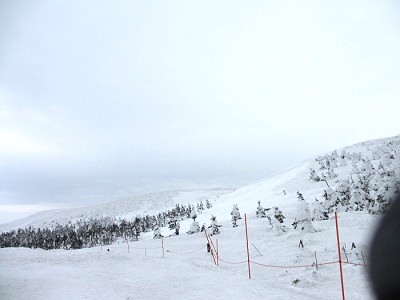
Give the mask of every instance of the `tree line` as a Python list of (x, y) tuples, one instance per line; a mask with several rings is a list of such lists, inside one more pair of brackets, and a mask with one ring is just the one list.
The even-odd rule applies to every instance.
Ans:
[(27, 228), (20, 228), (6, 232), (0, 233), (0, 248), (13, 247), (41, 248), (46, 250), (53, 249), (78, 249), (112, 244), (118, 240), (124, 240), (137, 241), (141, 233), (151, 231), (158, 227), (163, 227), (167, 226), (171, 229), (175, 228), (179, 221), (190, 217), (196, 209), (199, 213), (203, 210), (212, 206), (207, 198), (205, 208), (202, 200), (196, 206), (189, 204), (187, 206), (177, 204), (173, 209), (153, 215), (137, 216), (131, 220), (106, 216), (108, 217), (91, 218), (74, 222), (71, 221), (64, 225), (60, 224), (50, 227), (44, 228), (34, 228), (30, 226)]

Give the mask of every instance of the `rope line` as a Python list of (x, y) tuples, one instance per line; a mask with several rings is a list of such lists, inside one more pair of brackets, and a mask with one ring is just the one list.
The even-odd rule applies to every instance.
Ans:
[(168, 253), (177, 254), (189, 254), (197, 252), (205, 248), (207, 246), (204, 246), (196, 250), (188, 252), (177, 252), (171, 251), (165, 248), (164, 248)]
[(344, 264), (349, 264), (359, 266), (365, 266), (366, 268), (367, 265), (362, 263), (358, 263), (348, 262), (341, 262)]
[[(274, 268), (281, 268), (285, 269), (290, 268), (300, 268), (311, 267), (315, 266), (315, 264), (307, 265), (291, 266), (284, 266), (274, 265), (270, 265), (259, 263), (253, 261), (249, 261), (252, 263), (256, 265), (267, 267)], [(320, 265), (319, 263), (318, 265)]]
[(221, 261), (228, 264), (240, 264), (247, 263), (247, 260), (238, 262), (232, 262), (226, 261), (222, 259), (219, 257), (218, 256), (219, 261)]
[(334, 262), (318, 263), (317, 265), (319, 266), (323, 265), (327, 265), (339, 263), (338, 261), (334, 261)]
[[(300, 265), (294, 266), (296, 265), (291, 266), (273, 265), (264, 264), (252, 261), (249, 261), (252, 263), (256, 265), (267, 267), (276, 268), (303, 268), (312, 267), (316, 266), (315, 261), (313, 264), (309, 265)], [(318, 266), (325, 265), (333, 264), (337, 263), (336, 261), (334, 262), (318, 263)]]
[(130, 247), (130, 249), (137, 250), (155, 250), (162, 249), (162, 247), (153, 248), (143, 247), (144, 248), (136, 247)]

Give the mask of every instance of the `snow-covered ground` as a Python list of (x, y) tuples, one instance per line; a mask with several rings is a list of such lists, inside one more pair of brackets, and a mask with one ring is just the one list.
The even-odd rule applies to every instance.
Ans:
[[(206, 238), (203, 232), (191, 235), (185, 234), (164, 238), (164, 258), (162, 251), (162, 241), (151, 239), (151, 233), (143, 235), (139, 241), (128, 243), (121, 243), (103, 247), (68, 251), (15, 248), (0, 248), (0, 299), (203, 299), (207, 298), (224, 299), (339, 299), (341, 295), (338, 264), (323, 265), (298, 268), (292, 267), (313, 264), (317, 255), (318, 263), (337, 262), (338, 258), (334, 223), (333, 219), (314, 223), (318, 233), (304, 235), (295, 231), (278, 237), (273, 230), (267, 230), (267, 219), (258, 219), (253, 215), (248, 218), (249, 230), (250, 260), (256, 263), (280, 266), (282, 268), (274, 268), (251, 264), (251, 280), (248, 279), (248, 270), (244, 221), (240, 219), (238, 227), (233, 228), (229, 222), (222, 223), (221, 234), (212, 237), (215, 246), (218, 238), (219, 258), (219, 266), (214, 265), (210, 255), (206, 250)], [(372, 225), (370, 216), (362, 211), (340, 215), (340, 223), (342, 244), (346, 246), (349, 261), (363, 264), (362, 258), (357, 256), (349, 247), (353, 241), (357, 247), (357, 251), (365, 254)], [(347, 299), (371, 299), (365, 266), (351, 265), (344, 265), (344, 276)], [(299, 239), (303, 240), (304, 248), (298, 248)], [(164, 230), (164, 234), (170, 233)]]
[[(335, 225), (332, 213), (327, 220), (312, 222), (316, 232), (311, 233), (295, 230), (291, 225), (296, 217), (298, 200), (297, 192), (301, 192), (307, 202), (311, 204), (316, 199), (323, 200), (322, 196), (328, 184), (334, 189), (340, 180), (349, 179), (353, 168), (350, 161), (346, 166), (338, 166), (333, 169), (339, 177), (317, 182), (310, 180), (310, 168), (318, 169), (318, 161), (310, 160), (299, 164), (253, 184), (233, 191), (219, 190), (200, 192), (193, 199), (193, 192), (180, 193), (156, 198), (145, 196), (136, 202), (132, 200), (118, 201), (106, 205), (71, 211), (58, 211), (57, 215), (46, 213), (8, 224), (3, 224), (1, 229), (6, 230), (31, 224), (35, 225), (99, 215), (111, 215), (129, 217), (145, 212), (167, 211), (176, 203), (185, 204), (207, 198), (211, 200), (213, 207), (198, 214), (197, 221), (208, 226), (213, 214), (221, 225), (221, 233), (212, 237), (215, 245), (218, 241), (220, 264), (215, 266), (205, 248), (206, 240), (204, 233), (186, 234), (193, 220), (181, 220), (180, 236), (170, 236), (173, 232), (167, 228), (162, 229), (165, 250), (163, 257), (160, 240), (152, 239), (153, 232), (141, 233), (138, 241), (127, 244), (122, 242), (108, 246), (75, 250), (50, 250), (14, 248), (0, 248), (0, 299), (203, 299), (207, 298), (224, 299), (340, 299), (341, 293)], [(346, 299), (372, 299), (365, 264), (368, 260), (368, 246), (374, 226), (379, 217), (364, 211), (339, 212), (339, 221), (343, 261), (355, 263), (343, 265)], [(371, 159), (372, 164), (377, 168), (380, 160), (376, 153), (393, 154), (397, 157), (391, 160), (397, 171), (399, 161), (397, 153), (400, 137), (363, 142), (344, 149), (349, 153), (361, 153), (362, 157)], [(256, 218), (257, 201), (266, 209), (277, 205), (285, 217), (284, 225), (291, 230), (285, 233), (272, 229), (267, 218)], [(230, 211), (236, 203), (243, 218), (245, 213), (248, 218), (249, 240), (252, 280), (248, 280), (248, 271), (244, 219), (239, 219), (237, 228), (232, 228)], [(304, 248), (299, 247), (300, 240), (304, 243)], [(352, 243), (357, 247), (353, 250)]]

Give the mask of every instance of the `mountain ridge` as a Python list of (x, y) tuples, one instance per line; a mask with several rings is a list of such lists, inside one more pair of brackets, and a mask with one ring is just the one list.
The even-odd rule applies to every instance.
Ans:
[[(237, 203), (241, 211), (245, 213), (253, 214), (256, 209), (257, 202), (261, 201), (264, 206), (268, 207), (279, 206), (289, 218), (294, 218), (296, 214), (295, 208), (297, 199), (297, 192), (302, 192), (308, 204), (317, 199), (322, 202), (323, 193), (328, 189), (335, 189), (341, 181), (350, 180), (352, 169), (351, 163), (361, 166), (364, 160), (369, 161), (377, 168), (383, 157), (390, 162), (396, 172), (399, 168), (398, 150), (400, 143), (400, 135), (364, 141), (340, 149), (336, 149), (331, 152), (327, 152), (313, 159), (303, 161), (293, 166), (274, 173), (267, 177), (245, 186), (237, 189), (213, 188), (214, 189), (180, 190), (146, 194), (114, 201), (85, 208), (78, 208), (66, 210), (54, 210), (43, 212), (18, 220), (0, 225), (0, 232), (20, 227), (44, 227), (60, 222), (65, 224), (72, 220), (76, 220), (106, 215), (130, 219), (137, 215), (154, 214), (173, 208), (177, 204), (192, 204), (207, 199), (212, 200), (213, 207), (198, 216), (198, 222), (207, 223), (211, 214), (217, 215), (222, 222), (230, 219), (230, 206)], [(336, 165), (333, 169), (336, 177), (330, 178), (317, 182), (310, 179), (310, 169), (316, 169), (322, 176), (328, 169), (320, 169), (321, 160), (332, 160), (334, 155), (339, 156), (338, 152), (346, 153), (346, 166)], [(181, 221), (184, 230), (189, 228), (190, 219)], [(398, 173), (395, 180), (399, 180)], [(389, 156), (393, 156), (392, 160)]]

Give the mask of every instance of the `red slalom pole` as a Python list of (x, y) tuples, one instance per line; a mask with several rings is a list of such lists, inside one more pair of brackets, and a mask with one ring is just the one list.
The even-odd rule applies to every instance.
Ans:
[(337, 212), (335, 212), (335, 216), (336, 232), (337, 241), (338, 251), (339, 263), (340, 277), (341, 283), (342, 299), (345, 300), (344, 280), (343, 276), (342, 263), (341, 254), (340, 243), (339, 232), (338, 223)]
[(208, 234), (207, 234), (206, 230), (204, 230), (205, 232), (206, 237), (207, 241), (207, 245), (208, 244), (210, 248), (210, 252), (212, 260), (213, 260), (214, 264), (216, 264), (216, 261), (212, 251), (212, 241)]
[(208, 236), (210, 243), (211, 250), (211, 254), (213, 258), (214, 264), (217, 265), (216, 256), (216, 250), (210, 235), (208, 235)]
[(247, 217), (246, 213), (245, 215), (245, 223), (246, 239), (247, 254), (248, 270), (248, 275), (249, 279), (251, 279), (251, 275), (250, 262), (249, 245), (248, 236)]

